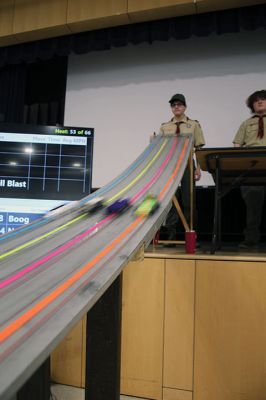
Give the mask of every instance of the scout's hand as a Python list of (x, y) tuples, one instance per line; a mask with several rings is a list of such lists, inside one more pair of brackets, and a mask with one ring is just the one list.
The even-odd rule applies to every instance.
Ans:
[(198, 166), (194, 173), (194, 177), (195, 181), (199, 181), (201, 177), (201, 171), (199, 167)]

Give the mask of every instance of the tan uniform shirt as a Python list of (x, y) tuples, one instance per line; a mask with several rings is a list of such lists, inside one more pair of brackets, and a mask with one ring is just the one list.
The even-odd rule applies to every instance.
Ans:
[(232, 143), (239, 144), (240, 146), (249, 147), (262, 146), (266, 146), (266, 117), (263, 118), (264, 128), (264, 137), (259, 139), (258, 134), (258, 125), (259, 117), (255, 116), (248, 119), (242, 123)]
[(188, 134), (192, 134), (194, 139), (194, 146), (197, 147), (204, 146), (205, 142), (202, 130), (200, 125), (198, 121), (189, 119), (188, 117), (184, 115), (182, 119), (178, 121), (174, 118), (173, 118), (168, 122), (162, 124), (160, 128), (159, 134), (167, 136), (168, 135), (173, 135), (176, 133), (177, 125), (176, 127), (176, 122), (181, 122), (180, 125), (180, 133), (184, 135)]

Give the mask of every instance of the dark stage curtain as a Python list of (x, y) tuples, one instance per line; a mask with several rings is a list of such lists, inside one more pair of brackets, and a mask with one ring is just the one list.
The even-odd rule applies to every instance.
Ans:
[(23, 121), (23, 117), (25, 97), (26, 70), (26, 64), (17, 65), (7, 66), (0, 69), (0, 122), (17, 122), (19, 123)]
[(83, 54), (92, 51), (108, 50), (113, 47), (121, 47), (130, 44), (151, 43), (155, 41), (167, 41), (172, 38), (177, 40), (190, 38), (192, 36), (196, 36), (201, 37), (215, 34), (219, 35), (229, 33), (236, 33), (242, 30), (250, 31), (262, 28), (266, 29), (266, 4), (201, 14), (178, 17), (162, 20), (147, 22), (92, 31), (39, 41), (0, 48), (0, 67), (9, 64), (30, 63), (39, 60), (46, 61), (56, 56), (60, 57), (67, 56), (72, 53), (79, 54)]
[(41, 61), (27, 65), (26, 76), (26, 83), (25, 98), (23, 122), (26, 123), (44, 125), (54, 125), (58, 124), (62, 125), (64, 121), (64, 108), (66, 87), (67, 69), (67, 57), (56, 57), (50, 60)]
[(16, 65), (10, 65), (0, 68), (0, 122), (27, 123), (49, 125), (63, 124), (64, 118), (64, 110), (67, 70), (67, 57), (55, 57), (50, 60), (36, 62), (28, 64), (24, 63)]

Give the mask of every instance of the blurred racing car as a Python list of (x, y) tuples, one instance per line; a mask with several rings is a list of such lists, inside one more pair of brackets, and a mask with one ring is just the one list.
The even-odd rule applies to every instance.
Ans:
[(103, 207), (104, 198), (99, 196), (92, 199), (90, 199), (82, 204), (80, 207), (80, 211), (84, 212), (88, 212), (92, 213), (98, 210)]
[(159, 205), (159, 204), (157, 196), (151, 195), (153, 194), (148, 194), (144, 199), (140, 205), (136, 209), (134, 214), (138, 216), (148, 216), (152, 214), (158, 209)]
[(47, 212), (44, 216), (44, 218), (48, 218), (59, 215), (67, 211), (69, 211), (76, 206), (77, 202), (78, 201), (73, 201), (68, 203), (62, 204), (54, 208)]
[(126, 199), (119, 199), (117, 200), (113, 203), (107, 207), (107, 213), (109, 214), (116, 213), (114, 214), (119, 214), (125, 211), (130, 207), (130, 203), (128, 198), (124, 198)]

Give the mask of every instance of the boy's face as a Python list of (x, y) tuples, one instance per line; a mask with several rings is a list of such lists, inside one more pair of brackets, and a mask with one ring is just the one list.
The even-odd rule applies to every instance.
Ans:
[(266, 114), (266, 99), (257, 98), (255, 102), (254, 100), (253, 106), (255, 113), (260, 114)]
[(174, 115), (174, 116), (178, 117), (182, 116), (185, 112), (186, 108), (182, 102), (176, 101), (172, 103), (171, 104), (171, 108)]

